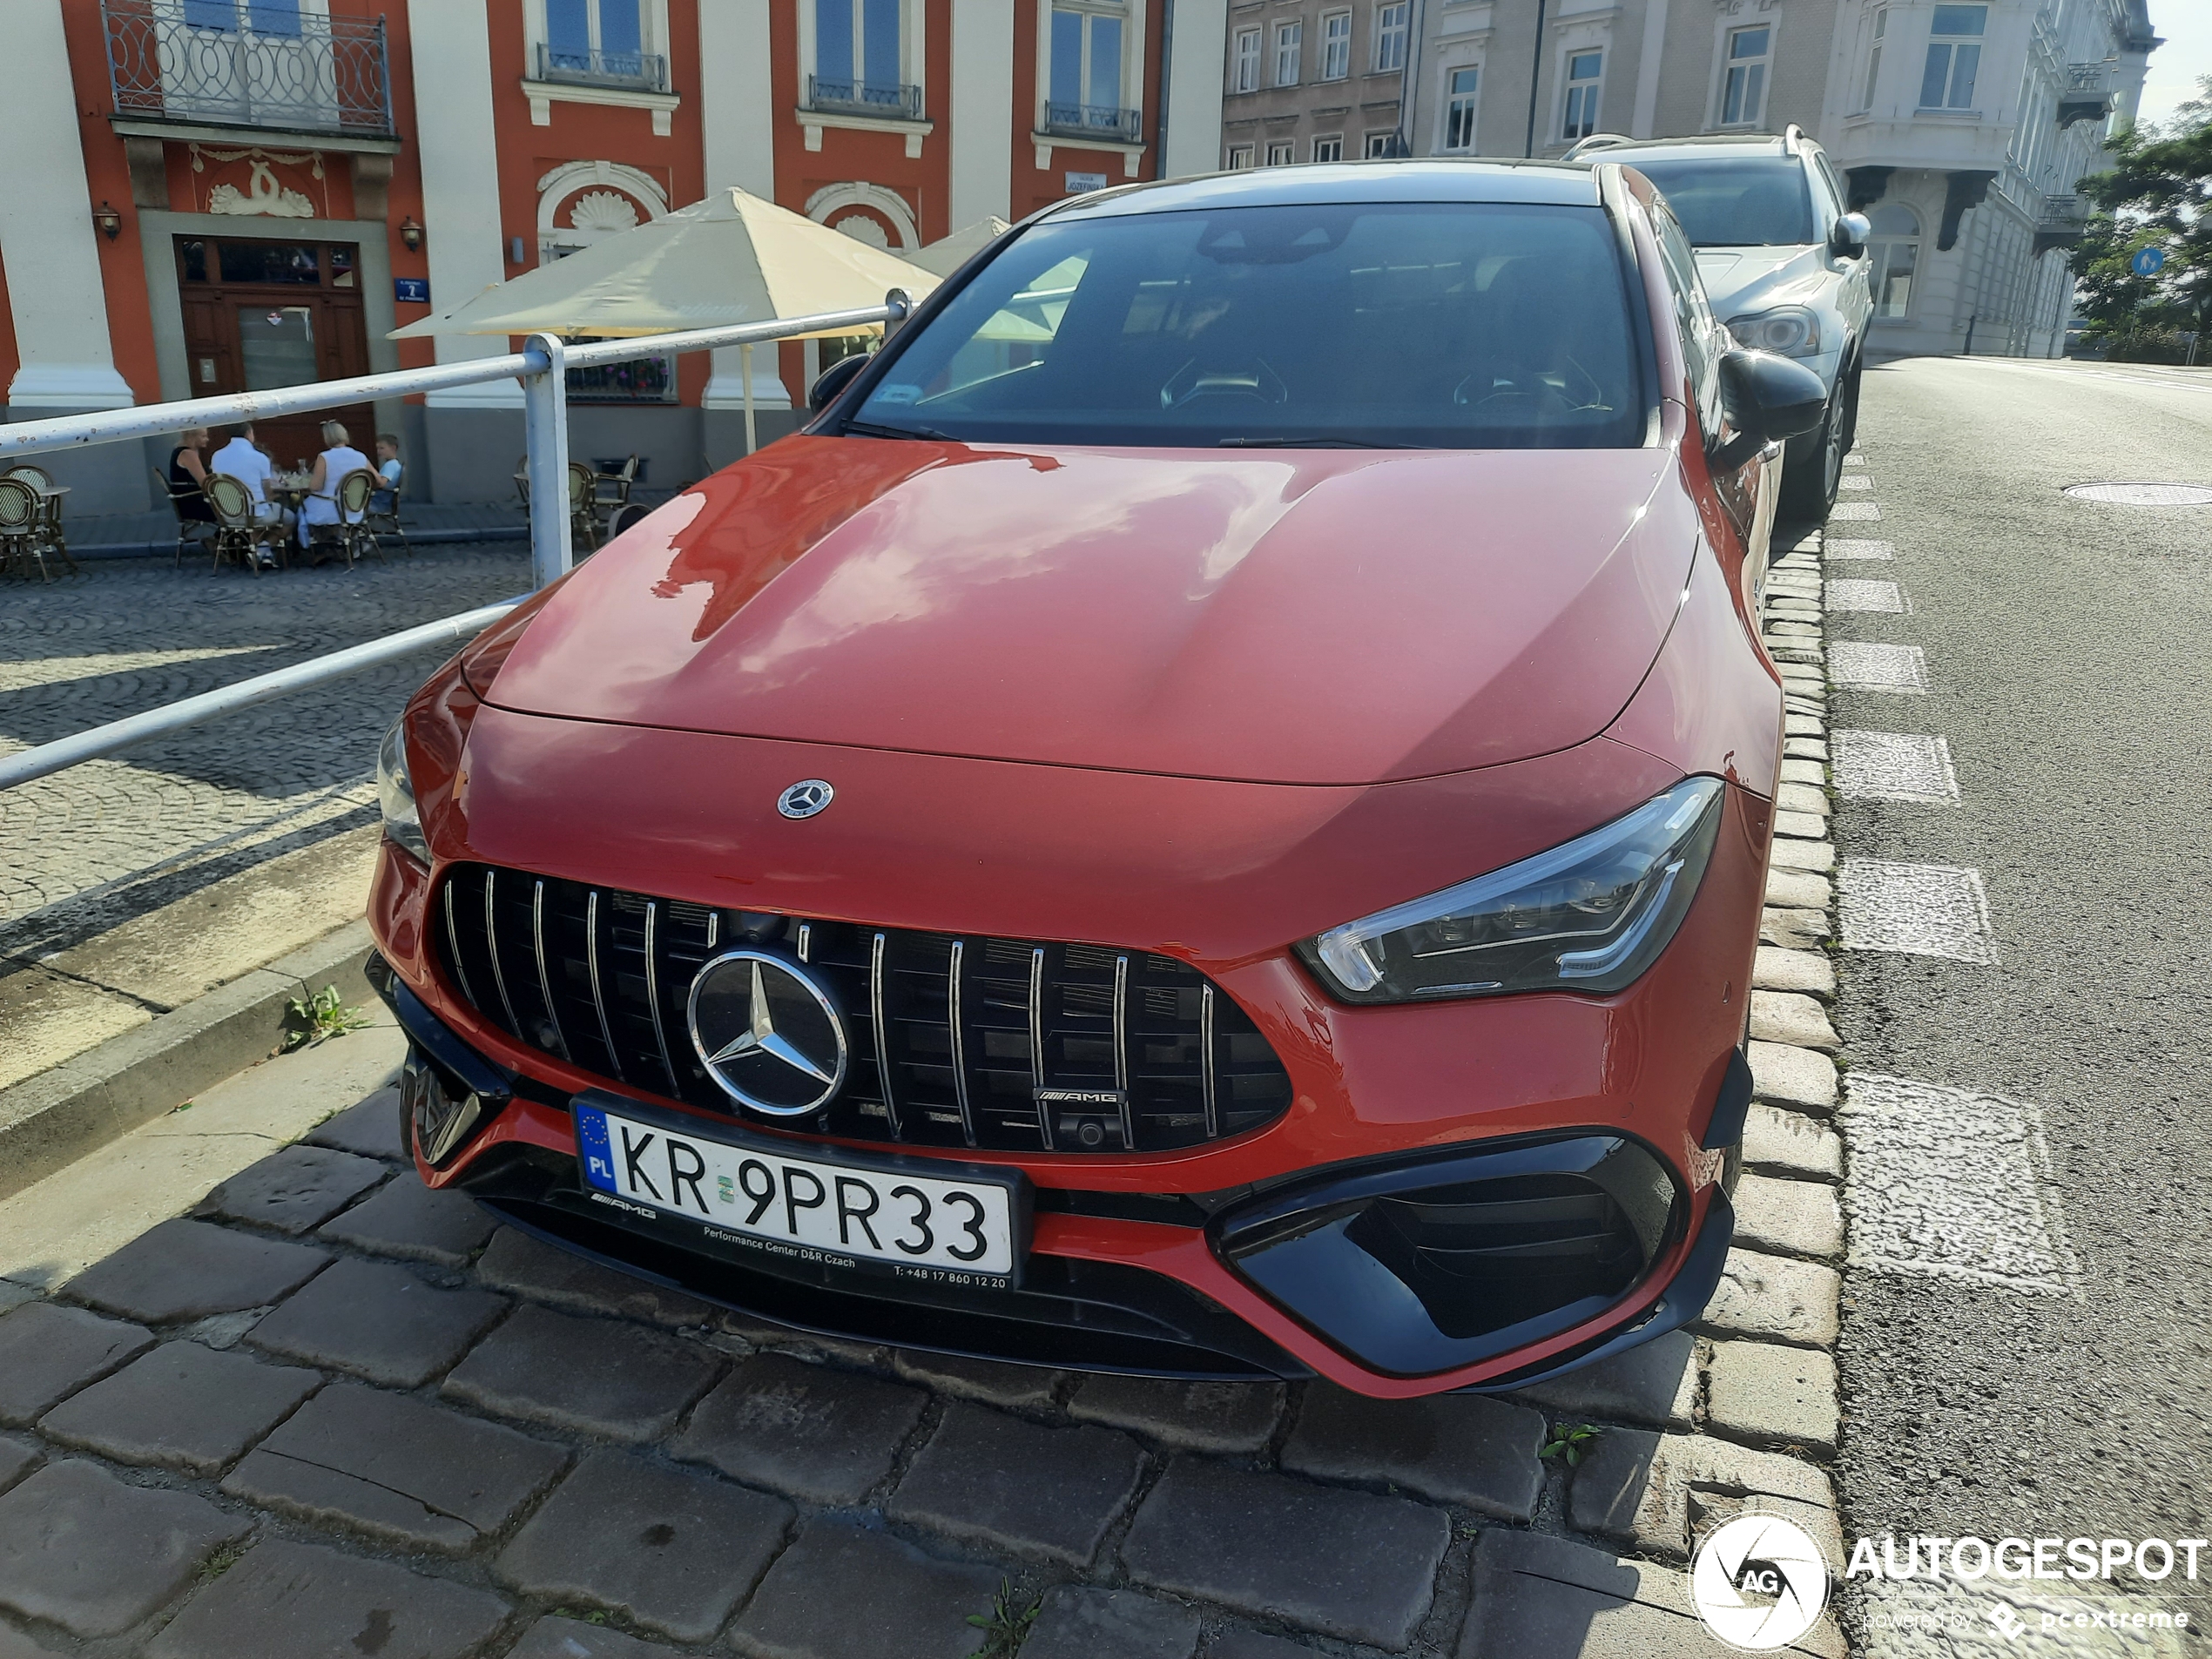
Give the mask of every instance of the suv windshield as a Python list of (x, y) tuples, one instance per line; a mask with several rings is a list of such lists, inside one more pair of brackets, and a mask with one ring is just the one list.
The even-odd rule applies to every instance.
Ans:
[(1646, 428), (1622, 270), (1612, 226), (1598, 208), (1467, 203), (1279, 205), (1078, 218), (1035, 226), (990, 262), (927, 324), (906, 334), (850, 425), (968, 441), (1172, 446), (1634, 447)]
[(1803, 165), (1795, 158), (1749, 156), (1734, 158), (1627, 161), (1662, 192), (1696, 246), (1804, 246), (1815, 241), (1811, 198)]

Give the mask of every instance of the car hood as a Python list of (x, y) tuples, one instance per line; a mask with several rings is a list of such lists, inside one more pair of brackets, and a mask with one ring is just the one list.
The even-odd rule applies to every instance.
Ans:
[(487, 687), (487, 701), (520, 711), (634, 726), (1258, 782), (1366, 783), (1460, 771), (1561, 749), (1604, 730), (1642, 682), (1674, 616), (1698, 529), (1671, 449), (1482, 452), (1051, 450), (799, 435), (686, 490), (590, 558), (551, 595)]
[(1723, 321), (1782, 303), (1811, 303), (1824, 281), (1834, 280), (1827, 266), (1825, 246), (1817, 244), (1799, 246), (1699, 247), (1695, 253), (1697, 268), (1715, 314)]

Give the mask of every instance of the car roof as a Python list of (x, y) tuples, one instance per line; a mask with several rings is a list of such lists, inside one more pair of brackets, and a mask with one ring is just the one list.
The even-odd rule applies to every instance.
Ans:
[(1784, 134), (1745, 134), (1703, 135), (1675, 139), (1642, 141), (1606, 146), (1586, 152), (1581, 158), (1588, 162), (1613, 161), (1633, 166), (1641, 159), (1699, 155), (1711, 157), (1723, 152), (1771, 156), (1797, 155), (1818, 148), (1813, 140), (1799, 135), (1794, 146)]
[(1246, 206), (1411, 201), (1501, 203), (1596, 206), (1602, 200), (1590, 164), (1544, 161), (1489, 162), (1426, 159), (1373, 160), (1242, 170), (1193, 179), (1125, 186), (1070, 199), (1047, 212), (1045, 220)]

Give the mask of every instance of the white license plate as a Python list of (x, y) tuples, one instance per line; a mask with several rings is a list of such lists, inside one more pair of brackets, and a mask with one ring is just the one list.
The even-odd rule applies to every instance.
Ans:
[(700, 1224), (712, 1236), (829, 1264), (874, 1263), (931, 1278), (971, 1275), (1010, 1279), (1017, 1268), (1018, 1181), (941, 1178), (862, 1161), (790, 1156), (758, 1142), (732, 1143), (625, 1116), (580, 1098), (573, 1108), (584, 1180), (595, 1190)]

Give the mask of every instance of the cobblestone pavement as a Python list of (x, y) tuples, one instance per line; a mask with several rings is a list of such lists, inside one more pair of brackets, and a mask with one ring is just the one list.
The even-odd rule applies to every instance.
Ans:
[[(0, 795), (0, 949), (56, 948), (266, 858), (372, 820), (374, 745), (445, 648), (432, 647), (403, 662), (219, 720), (114, 759), (91, 762)], [(0, 583), (0, 755), (523, 590), (529, 580), (523, 543), (428, 547), (384, 564), (298, 570), (262, 577), (144, 559), (87, 561), (83, 576), (46, 583)]]

